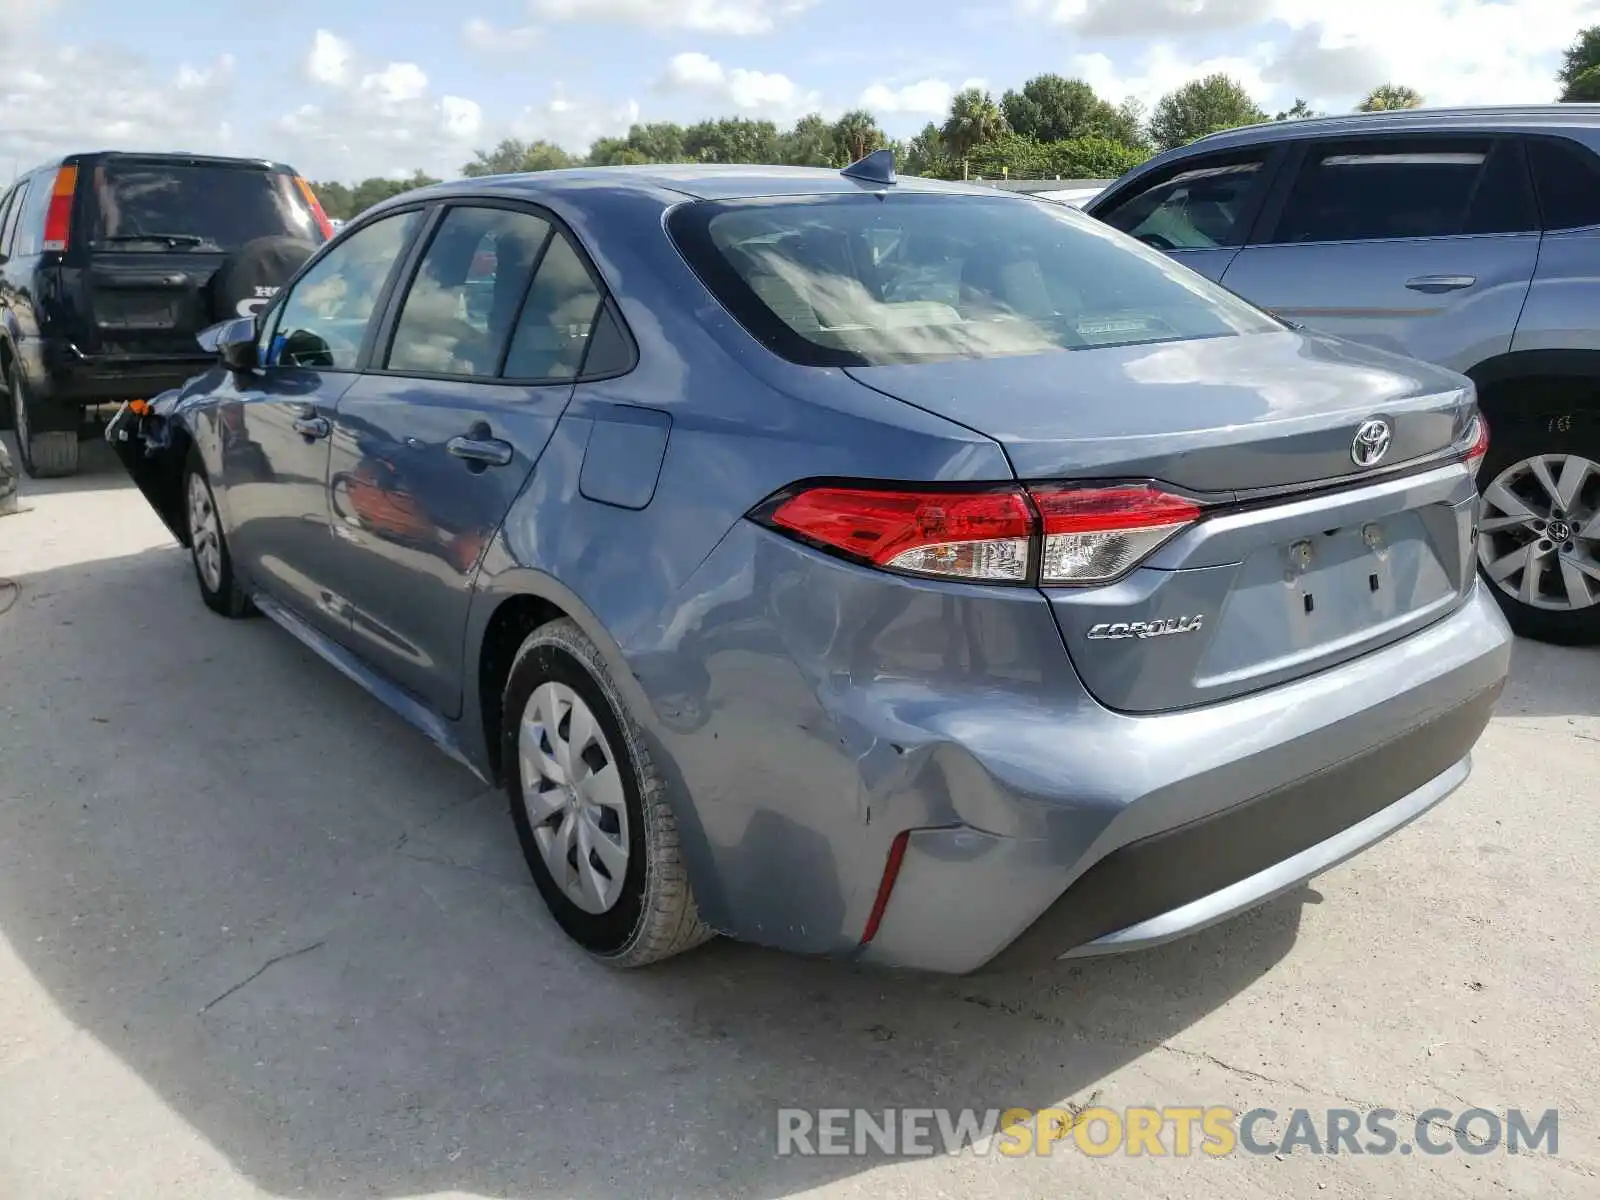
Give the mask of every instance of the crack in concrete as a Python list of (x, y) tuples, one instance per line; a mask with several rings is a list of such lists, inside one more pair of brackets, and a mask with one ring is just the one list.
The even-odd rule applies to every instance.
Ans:
[(323, 939), (301, 948), (272, 957), (259, 968), (247, 977), (229, 988), (203, 1006), (199, 1011), (203, 1014), (230, 997), (234, 995), (259, 978), (272, 967), (285, 961), (306, 955), (324, 946), (327, 942)]

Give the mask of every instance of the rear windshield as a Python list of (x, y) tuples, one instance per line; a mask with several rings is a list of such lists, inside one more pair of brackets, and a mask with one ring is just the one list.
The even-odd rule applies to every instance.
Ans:
[(291, 175), (252, 167), (112, 159), (103, 160), (85, 173), (88, 219), (87, 237), (91, 244), (130, 250), (229, 252), (258, 237), (288, 235), (319, 243), (324, 239), (312, 214)]
[(866, 365), (1014, 355), (1235, 335), (1282, 329), (1281, 324), (1221, 288), (1086, 216), (1058, 205), (1011, 196), (864, 194), (689, 204), (673, 212), (670, 230), (692, 266), (735, 319), (770, 348), (793, 361), (814, 365)]

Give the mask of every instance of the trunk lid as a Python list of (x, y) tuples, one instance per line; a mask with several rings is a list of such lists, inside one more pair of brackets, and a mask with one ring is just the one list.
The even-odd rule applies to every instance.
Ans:
[[(1146, 714), (1207, 704), (1289, 681), (1398, 641), (1456, 608), (1473, 585), (1476, 491), (1471, 470), (1456, 459), (1396, 474), (1388, 468), (1445, 452), (1468, 436), (1475, 405), (1470, 385), (1452, 372), (1320, 337), (1286, 333), (1070, 352), (1046, 357), (988, 359), (847, 369), (860, 383), (995, 437), (1024, 481), (1150, 479), (1200, 496), (1208, 512), (1120, 579), (1104, 585), (1044, 588), (1074, 666), (1094, 697), (1112, 709)], [(1377, 417), (1388, 423), (1391, 444), (1374, 467), (1358, 466), (1352, 453), (1359, 427)]]
[(87, 313), (90, 317), (87, 351), (94, 354), (202, 357), (194, 337), (211, 323), (210, 283), (226, 256), (218, 253), (189, 252), (185, 253), (91, 251), (83, 277)]
[(1089, 349), (1054, 354), (846, 368), (862, 384), (993, 437), (1003, 446), (1021, 480), (1145, 477), (1208, 493), (1297, 486), (1361, 475), (1352, 457), (1352, 440), (1362, 421), (1382, 415), (1392, 426), (1392, 441), (1380, 465), (1387, 467), (1444, 449), (1462, 435), (1473, 399), (1465, 379), (1443, 369), (1336, 340), (1287, 330), (1274, 333)]

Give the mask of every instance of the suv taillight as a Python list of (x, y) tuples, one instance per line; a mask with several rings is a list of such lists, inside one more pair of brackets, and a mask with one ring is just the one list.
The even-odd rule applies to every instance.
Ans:
[(308, 181), (299, 176), (294, 176), (293, 181), (307, 205), (325, 240), (333, 238), (334, 230), (320, 203)]
[(46, 212), (42, 249), (47, 252), (65, 252), (70, 236), (72, 208), (77, 184), (78, 168), (72, 164), (58, 168), (54, 179)]
[(1105, 583), (1126, 573), (1202, 514), (1200, 504), (1148, 484), (1078, 487), (1059, 485), (963, 492), (826, 485), (799, 489), (755, 511), (756, 520), (817, 547), (869, 565), (920, 576), (997, 583), (1037, 583), (1048, 586), (1077, 586)]

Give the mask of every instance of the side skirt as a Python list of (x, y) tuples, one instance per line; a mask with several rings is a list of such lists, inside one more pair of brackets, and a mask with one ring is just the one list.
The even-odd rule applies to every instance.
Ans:
[(336, 643), (267, 596), (256, 592), (251, 598), (257, 609), (335, 668), (425, 735), (450, 757), (465, 767), (488, 787), (493, 783), (463, 752), (451, 722), (391, 683)]

